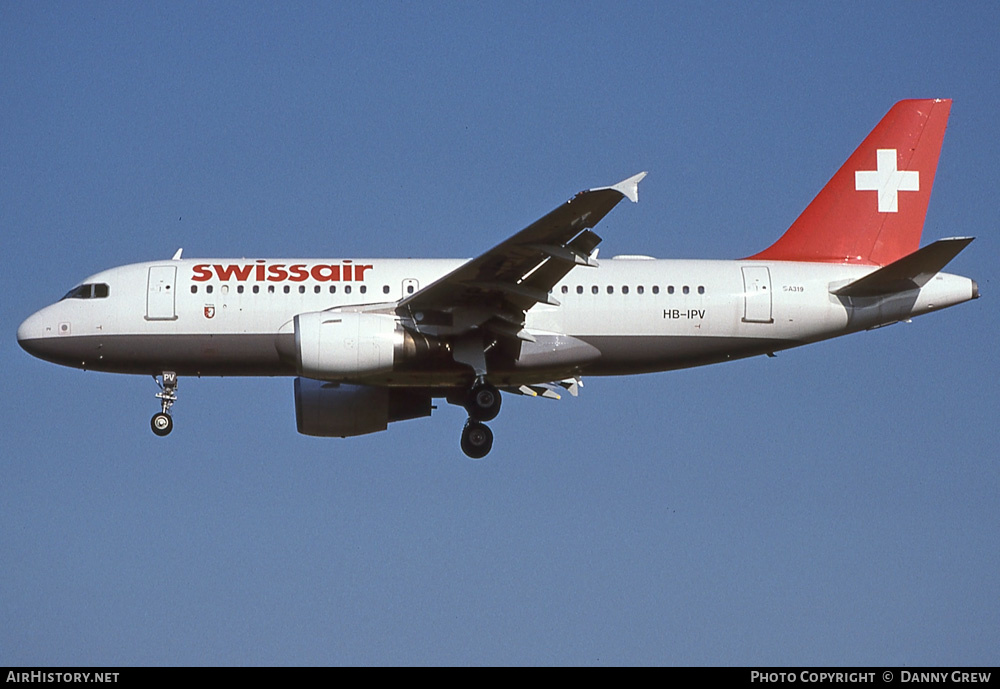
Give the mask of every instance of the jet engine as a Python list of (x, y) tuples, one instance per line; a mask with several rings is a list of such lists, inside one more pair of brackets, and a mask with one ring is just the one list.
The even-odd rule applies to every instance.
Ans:
[(389, 315), (348, 312), (310, 312), (297, 315), (294, 319), (295, 343), (301, 375), (309, 378), (326, 379), (362, 374), (373, 374), (392, 370), (395, 346), (402, 344), (402, 333), (397, 330), (395, 318)]
[[(393, 315), (380, 313), (322, 311), (299, 314), (282, 328), (276, 341), (276, 346), (282, 358), (295, 364), (299, 374), (307, 378), (322, 380), (340, 380), (381, 374), (397, 369), (401, 364), (438, 356), (450, 357), (447, 345), (439, 340), (405, 330)], [(293, 331), (295, 338), (289, 337), (289, 330)]]
[(385, 430), (389, 422), (431, 416), (431, 396), (425, 392), (401, 388), (389, 388), (319, 381), (300, 377), (294, 380), (295, 409), (298, 432), (306, 435), (328, 437), (344, 437), (362, 435)]

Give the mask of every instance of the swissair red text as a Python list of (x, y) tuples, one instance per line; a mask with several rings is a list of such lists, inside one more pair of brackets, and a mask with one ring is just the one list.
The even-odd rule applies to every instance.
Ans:
[(302, 282), (310, 279), (320, 282), (364, 282), (366, 272), (374, 267), (370, 264), (355, 264), (348, 260), (338, 263), (307, 264), (303, 263), (290, 264), (280, 263), (269, 263), (262, 260), (249, 264), (198, 264), (194, 266), (192, 280), (196, 282), (204, 282), (214, 279), (222, 281), (234, 281), (280, 282), (285, 281)]

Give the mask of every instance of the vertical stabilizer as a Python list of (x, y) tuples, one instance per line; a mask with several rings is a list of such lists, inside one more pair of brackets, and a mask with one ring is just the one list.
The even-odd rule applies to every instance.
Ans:
[(948, 99), (901, 100), (892, 108), (779, 240), (750, 259), (887, 265), (918, 249), (951, 104)]

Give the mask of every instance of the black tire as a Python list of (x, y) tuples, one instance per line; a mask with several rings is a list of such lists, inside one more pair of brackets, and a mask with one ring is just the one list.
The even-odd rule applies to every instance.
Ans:
[(158, 436), (167, 436), (171, 431), (173, 426), (172, 417), (168, 414), (162, 412), (154, 414), (150, 423), (152, 431)]
[(492, 431), (485, 425), (476, 421), (470, 420), (463, 429), (461, 440), (461, 447), (464, 453), (469, 457), (473, 459), (480, 459), (486, 456), (490, 452), (494, 440)]
[(502, 400), (500, 391), (492, 385), (483, 384), (473, 387), (468, 396), (466, 407), (471, 419), (478, 421), (489, 421), (494, 419), (500, 412)]

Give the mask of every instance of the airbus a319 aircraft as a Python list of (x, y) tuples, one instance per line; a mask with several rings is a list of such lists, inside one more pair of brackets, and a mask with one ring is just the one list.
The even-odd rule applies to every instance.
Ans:
[(435, 397), (465, 407), (469, 417), (461, 433), (461, 449), (473, 459), (486, 456), (494, 442), (487, 425), (500, 411), (502, 392), (547, 397), (578, 393), (582, 376), (624, 375), (677, 369), (760, 355), (889, 324), (979, 297), (974, 280), (940, 272), (973, 239), (947, 238), (918, 249), (950, 108), (951, 100), (929, 99), (897, 102), (777, 243), (742, 260), (658, 260), (632, 254), (598, 261), (596, 225), (625, 197), (635, 202), (643, 172), (612, 186), (586, 190), (473, 260), (419, 259), (182, 259), (180, 250), (172, 259), (117, 267), (92, 276), (20, 324), (16, 337), (24, 350), (47, 361), (87, 370), (152, 375), (159, 385), (160, 410), (150, 420), (154, 434), (170, 434), (179, 376), (293, 376), (297, 430), (307, 435), (345, 437), (385, 430), (390, 422), (429, 416)]

